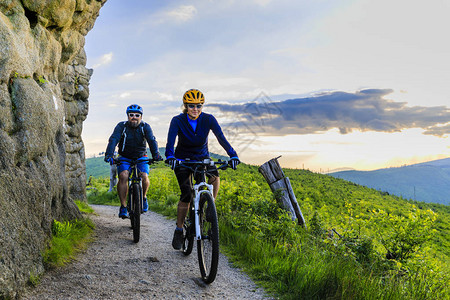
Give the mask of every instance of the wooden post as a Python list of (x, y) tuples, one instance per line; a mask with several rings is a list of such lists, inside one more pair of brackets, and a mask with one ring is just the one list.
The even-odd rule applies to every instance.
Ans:
[(260, 166), (259, 171), (267, 181), (272, 191), (272, 192), (276, 193), (276, 199), (282, 206), (291, 216), (292, 220), (297, 219), (298, 224), (306, 228), (306, 224), (303, 216), (291, 186), (289, 178), (285, 177), (284, 173), (282, 169), (277, 160), (280, 156), (279, 157), (272, 159)]
[(281, 192), (280, 194), (276, 194), (276, 198), (279, 203), (281, 203), (282, 207), (289, 213), (294, 222), (296, 218), (296, 214), (293, 206), (289, 197), (289, 193), (287, 192), (285, 180), (281, 179), (271, 184), (270, 185), (271, 190), (275, 193)]
[(295, 195), (292, 188), (290, 181), (288, 177), (286, 177), (285, 180), (286, 185), (290, 200), (298, 220), (298, 224), (305, 227), (306, 229), (306, 223), (304, 219), (303, 215), (300, 208)]

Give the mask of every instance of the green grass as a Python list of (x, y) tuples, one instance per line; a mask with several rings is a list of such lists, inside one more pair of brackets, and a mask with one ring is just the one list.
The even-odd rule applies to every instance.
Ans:
[[(285, 174), (289, 177), (308, 226), (308, 231), (296, 225), (284, 211), (280, 209), (267, 184), (255, 167), (242, 164), (237, 171), (228, 170), (221, 172), (221, 188), (216, 203), (220, 224), (221, 249), (229, 256), (234, 264), (244, 269), (250, 276), (270, 293), (281, 299), (449, 299), (450, 291), (446, 284), (449, 280), (448, 250), (450, 221), (448, 207), (409, 201), (328, 176), (313, 173), (303, 170), (285, 170)], [(150, 172), (150, 188), (147, 195), (151, 209), (174, 218), (180, 191), (175, 177), (169, 168), (159, 166)], [(108, 180), (94, 180), (95, 191), (89, 198), (90, 203), (111, 203), (116, 194), (107, 192)], [(386, 255), (388, 248), (396, 258), (387, 260)], [(342, 237), (332, 233), (335, 229)]]
[[(307, 235), (300, 233), (301, 238), (294, 248), (284, 245), (269, 243), (261, 239), (257, 239), (249, 233), (243, 233), (226, 224), (222, 221), (220, 225), (221, 233), (221, 246), (225, 245), (225, 251), (237, 265), (252, 275), (253, 279), (262, 285), (267, 291), (276, 295), (281, 299), (405, 299), (400, 286), (395, 282), (385, 282), (379, 277), (364, 273), (358, 264), (348, 258), (338, 256), (335, 251), (319, 245)], [(411, 299), (419, 299), (415, 297)]]
[[(44, 251), (43, 256), (44, 265), (48, 268), (60, 267), (71, 261), (77, 253), (83, 250), (91, 240), (91, 234), (95, 226), (93, 222), (90, 219), (86, 218), (81, 220), (76, 220), (61, 222), (54, 220), (52, 226), (52, 237), (49, 248)], [(93, 209), (88, 206), (86, 202), (75, 201), (81, 211), (87, 213), (94, 213)], [(30, 276), (30, 284), (35, 285), (38, 281), (38, 277)]]
[(28, 281), (28, 285), (32, 287), (35, 287), (39, 285), (41, 279), (39, 275), (36, 275), (32, 272), (29, 277)]
[(103, 177), (93, 179), (94, 183), (95, 181), (95, 186), (88, 186), (86, 192), (88, 203), (93, 204), (99, 204), (115, 206), (120, 206), (120, 202), (118, 197), (116, 187), (112, 192), (108, 192), (109, 188), (109, 178)]
[(75, 203), (78, 207), (81, 212), (87, 214), (95, 214), (95, 213), (94, 209), (91, 208), (88, 204), (88, 203), (77, 200), (76, 199)]

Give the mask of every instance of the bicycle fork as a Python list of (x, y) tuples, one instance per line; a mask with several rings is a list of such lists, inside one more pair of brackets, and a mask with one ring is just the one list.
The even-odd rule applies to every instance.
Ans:
[[(213, 186), (204, 182), (195, 185), (194, 188), (195, 194), (194, 205), (195, 215), (196, 213), (195, 222), (195, 231), (196, 233), (195, 240), (200, 240), (202, 239), (200, 227), (200, 197), (202, 193), (210, 193), (210, 195), (213, 195)], [(206, 187), (206, 189), (199, 189), (203, 187)]]

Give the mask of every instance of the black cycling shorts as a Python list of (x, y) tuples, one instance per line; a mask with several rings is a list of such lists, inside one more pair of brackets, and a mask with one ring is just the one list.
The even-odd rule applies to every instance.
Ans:
[[(181, 192), (180, 199), (181, 202), (189, 203), (194, 196), (193, 184), (192, 183), (193, 171), (182, 166), (177, 166), (174, 171), (178, 181), (180, 188)], [(220, 177), (216, 166), (208, 166), (206, 175), (208, 179), (212, 177)], [(201, 178), (201, 174), (196, 174), (196, 177), (194, 178), (195, 182), (199, 182), (200, 178)]]

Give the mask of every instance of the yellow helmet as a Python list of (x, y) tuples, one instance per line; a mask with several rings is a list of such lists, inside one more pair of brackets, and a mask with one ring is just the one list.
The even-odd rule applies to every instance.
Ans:
[(184, 93), (183, 99), (183, 103), (186, 104), (204, 104), (205, 100), (204, 96), (202, 92), (196, 89), (190, 89)]

